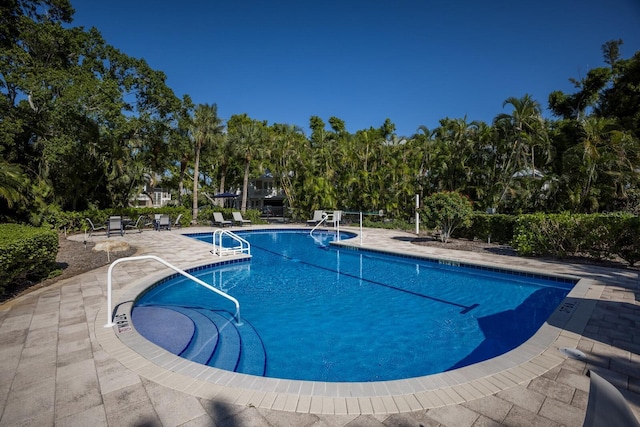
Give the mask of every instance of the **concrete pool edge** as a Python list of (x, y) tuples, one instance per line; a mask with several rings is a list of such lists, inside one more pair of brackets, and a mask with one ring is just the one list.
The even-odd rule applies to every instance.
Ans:
[[(581, 279), (561, 305), (533, 337), (516, 349), (496, 358), (460, 369), (424, 377), (375, 383), (325, 383), (283, 380), (232, 373), (186, 361), (161, 349), (140, 336), (132, 329), (131, 333), (119, 334), (117, 328), (105, 328), (102, 320), (106, 318), (106, 306), (97, 314), (94, 329), (99, 342), (106, 351), (128, 368), (151, 381), (198, 397), (221, 400), (225, 402), (268, 409), (320, 414), (388, 414), (432, 408), (459, 403), (490, 395), (536, 378), (563, 362), (566, 358), (557, 350), (562, 347), (575, 348), (580, 337), (579, 331), (583, 330), (604, 287), (594, 280)], [(131, 302), (139, 292), (166, 275), (166, 271), (135, 281), (117, 293), (115, 300), (119, 304), (117, 313), (130, 316)]]

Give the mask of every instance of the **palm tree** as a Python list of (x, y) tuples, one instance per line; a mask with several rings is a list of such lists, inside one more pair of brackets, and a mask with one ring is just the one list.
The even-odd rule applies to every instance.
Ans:
[(631, 135), (621, 130), (618, 124), (612, 119), (590, 116), (581, 121), (578, 144), (567, 150), (566, 160), (569, 164), (566, 169), (571, 170), (573, 176), (571, 181), (576, 184), (570, 192), (570, 197), (574, 207), (584, 212), (595, 211), (603, 207), (607, 208), (607, 202), (617, 197), (624, 197), (625, 188), (637, 175), (637, 164), (634, 160), (637, 145)]
[(486, 208), (493, 208), (493, 198), (492, 194), (496, 183), (496, 176), (497, 172), (495, 168), (497, 155), (495, 129), (482, 121), (474, 121), (473, 135), (474, 147), (470, 160), (472, 167), (471, 179), (467, 186), (465, 193), (470, 196), (479, 207)]
[(494, 121), (503, 133), (503, 137), (512, 145), (509, 156), (503, 171), (502, 181), (504, 187), (498, 203), (502, 200), (508, 190), (515, 172), (525, 170), (531, 173), (531, 177), (535, 177), (536, 167), (535, 154), (537, 146), (549, 159), (549, 139), (546, 124), (541, 115), (541, 109), (539, 103), (528, 94), (520, 98), (510, 97), (504, 101), (503, 107), (509, 105), (513, 106), (512, 114), (499, 114)]
[(0, 198), (4, 199), (10, 209), (15, 204), (25, 200), (24, 192), (27, 186), (27, 179), (18, 165), (9, 163), (4, 160), (0, 160)]
[(420, 154), (416, 156), (422, 160), (417, 172), (417, 179), (420, 184), (420, 198), (423, 199), (425, 188), (428, 193), (431, 193), (431, 188), (432, 162), (434, 147), (434, 132), (429, 129), (424, 125), (420, 125), (417, 130), (417, 132), (412, 139), (416, 142), (415, 150)]
[(216, 104), (199, 104), (196, 108), (192, 125), (190, 130), (194, 148), (193, 206), (193, 221), (197, 221), (198, 207), (198, 192), (199, 170), (200, 155), (203, 148), (214, 144), (216, 137), (222, 134), (224, 127), (222, 120), (218, 116)]
[(189, 96), (185, 94), (181, 106), (176, 115), (176, 119), (175, 126), (170, 130), (168, 140), (171, 159), (175, 159), (178, 167), (178, 203), (182, 206), (182, 199), (184, 192), (184, 181), (187, 168), (193, 158), (194, 153), (191, 150), (191, 143), (189, 133), (192, 122), (192, 117), (193, 105)]
[(230, 137), (236, 152), (244, 159), (244, 171), (241, 210), (242, 214), (246, 212), (247, 205), (250, 168), (252, 160), (257, 160), (262, 158), (265, 148), (263, 144), (266, 139), (266, 131), (262, 123), (255, 120), (241, 123)]
[[(220, 135), (219, 142), (214, 149), (213, 156), (216, 160), (218, 171), (219, 182), (218, 193), (225, 193), (226, 181), (231, 159), (233, 155), (232, 148), (231, 139), (227, 133)], [(224, 199), (219, 199), (218, 204), (223, 207), (224, 204)]]
[(434, 158), (434, 181), (439, 191), (464, 191), (471, 176), (472, 169), (471, 160), (475, 147), (474, 131), (476, 126), (475, 122), (467, 123), (467, 117), (456, 119), (445, 118), (440, 120), (440, 126), (434, 132), (436, 139), (436, 148)]
[(337, 174), (335, 163), (336, 157), (334, 150), (336, 146), (334, 133), (324, 130), (324, 124), (318, 117), (314, 116), (310, 118), (310, 126), (312, 130), (307, 149), (305, 150), (299, 190), (300, 200), (299, 207), (303, 210), (310, 212), (316, 209), (322, 209), (333, 208), (337, 206), (336, 184)]
[(271, 127), (274, 138), (274, 143), (273, 150), (270, 157), (270, 167), (275, 177), (280, 181), (280, 185), (286, 195), (289, 208), (296, 209), (296, 196), (292, 179), (292, 175), (298, 168), (301, 163), (301, 158), (306, 140), (301, 128), (293, 125), (285, 125), (275, 124)]

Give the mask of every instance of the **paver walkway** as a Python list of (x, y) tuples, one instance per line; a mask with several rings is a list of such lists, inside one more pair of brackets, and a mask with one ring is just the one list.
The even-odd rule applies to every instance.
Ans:
[[(419, 254), (444, 259), (521, 268), (536, 272), (577, 275), (587, 280), (584, 294), (569, 302), (581, 306), (581, 313), (589, 313), (584, 319), (571, 318), (541, 358), (554, 366), (548, 369), (539, 364), (536, 369), (520, 378), (502, 377), (507, 384), (499, 387), (490, 381), (484, 382), (486, 390), (447, 387), (447, 401), (412, 400), (401, 396), (355, 400), (357, 408), (332, 406), (335, 400), (320, 398), (326, 407), (318, 409), (310, 400), (307, 413), (301, 413), (302, 396), (293, 407), (277, 398), (284, 395), (255, 392), (238, 393), (233, 387), (217, 386), (215, 395), (205, 399), (200, 391), (181, 385), (167, 386), (166, 374), (145, 375), (145, 366), (136, 367), (126, 352), (105, 344), (115, 333), (105, 327), (107, 266), (57, 283), (4, 304), (0, 306), (0, 425), (119, 426), (344, 426), (457, 426), (522, 425), (530, 426), (583, 425), (589, 387), (586, 371), (594, 368), (623, 392), (636, 416), (640, 419), (640, 337), (636, 332), (640, 317), (638, 302), (640, 282), (637, 270), (612, 269), (467, 252), (459, 252), (411, 245), (411, 234), (395, 231), (364, 229), (362, 246)], [(211, 261), (210, 246), (179, 236), (182, 232), (213, 231), (209, 228), (133, 233), (121, 237), (139, 249), (138, 254), (155, 254), (182, 268)], [(120, 264), (114, 271), (115, 302), (130, 289), (158, 273), (159, 264), (149, 261)], [(560, 346), (575, 347), (587, 354), (584, 360), (568, 359), (557, 350)], [(440, 396), (435, 390), (430, 396)]]

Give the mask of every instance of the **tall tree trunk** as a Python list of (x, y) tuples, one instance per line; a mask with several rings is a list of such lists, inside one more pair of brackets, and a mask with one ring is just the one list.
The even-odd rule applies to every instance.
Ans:
[(199, 165), (200, 149), (196, 149), (195, 155), (194, 166), (193, 189), (193, 217), (192, 222), (195, 223), (197, 219), (198, 211), (198, 191)]
[(250, 161), (251, 160), (247, 159), (245, 165), (244, 177), (243, 182), (243, 187), (242, 198), (241, 211), (243, 215), (246, 212), (248, 192), (248, 186), (250, 166)]
[[(221, 193), (225, 192), (226, 171), (226, 164), (222, 164), (220, 168), (220, 180), (219, 193)], [(217, 202), (221, 207), (224, 206), (224, 199), (218, 199)]]
[(179, 182), (178, 185), (178, 202), (181, 207), (182, 205), (182, 201), (184, 190), (184, 177), (187, 166), (187, 162), (185, 161), (181, 161), (180, 164)]

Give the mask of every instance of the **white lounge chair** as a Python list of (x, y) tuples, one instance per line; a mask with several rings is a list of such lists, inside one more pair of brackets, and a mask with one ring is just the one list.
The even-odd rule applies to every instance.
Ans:
[(110, 216), (108, 221), (107, 234), (107, 238), (108, 236), (109, 238), (112, 233), (119, 233), (122, 237), (124, 234), (124, 230), (123, 226), (122, 217), (120, 216)]
[(163, 216), (160, 214), (154, 214), (153, 218), (151, 223), (155, 231), (156, 230), (157, 232), (159, 224), (161, 216)]
[(88, 235), (90, 238), (92, 234), (97, 231), (104, 230), (105, 230), (106, 233), (106, 228), (105, 226), (101, 226), (95, 227), (93, 223), (89, 218), (85, 218), (85, 219), (88, 223), (90, 227), (90, 230)]
[(166, 230), (171, 230), (171, 226), (170, 217), (171, 216), (162, 214), (157, 222), (157, 226), (156, 227), (157, 231), (159, 231), (163, 228), (168, 229)]
[(340, 210), (336, 210), (328, 217), (326, 222), (327, 224), (335, 227), (338, 222), (340, 224), (342, 211)]
[(212, 220), (213, 225), (217, 225), (221, 227), (227, 226), (231, 226), (232, 222), (228, 220), (225, 220), (221, 212), (214, 212), (213, 215), (213, 222)]
[(590, 377), (590, 387), (586, 412), (583, 427), (613, 426), (636, 427), (640, 426), (640, 424), (631, 410), (625, 398), (619, 390), (608, 381), (593, 371), (588, 371), (587, 375)]
[(153, 219), (149, 216), (145, 216), (143, 220), (144, 221), (143, 225), (143, 229), (145, 227), (155, 228), (155, 219)]
[(322, 221), (324, 215), (325, 215), (324, 211), (320, 210), (315, 210), (314, 213), (313, 218), (309, 220), (307, 220), (307, 225), (316, 225)]
[(142, 232), (142, 228), (144, 225), (144, 220), (145, 216), (144, 215), (140, 215), (136, 221), (135, 222), (135, 223), (130, 222), (125, 224), (124, 226), (125, 232), (128, 228), (133, 230), (137, 229), (140, 234)]
[(244, 219), (242, 216), (241, 212), (234, 211), (232, 214), (233, 218), (233, 222), (241, 226), (245, 224), (251, 225), (251, 220)]
[(180, 221), (183, 215), (184, 214), (179, 214), (175, 221), (173, 225), (174, 228), (180, 228), (181, 226), (181, 225)]

